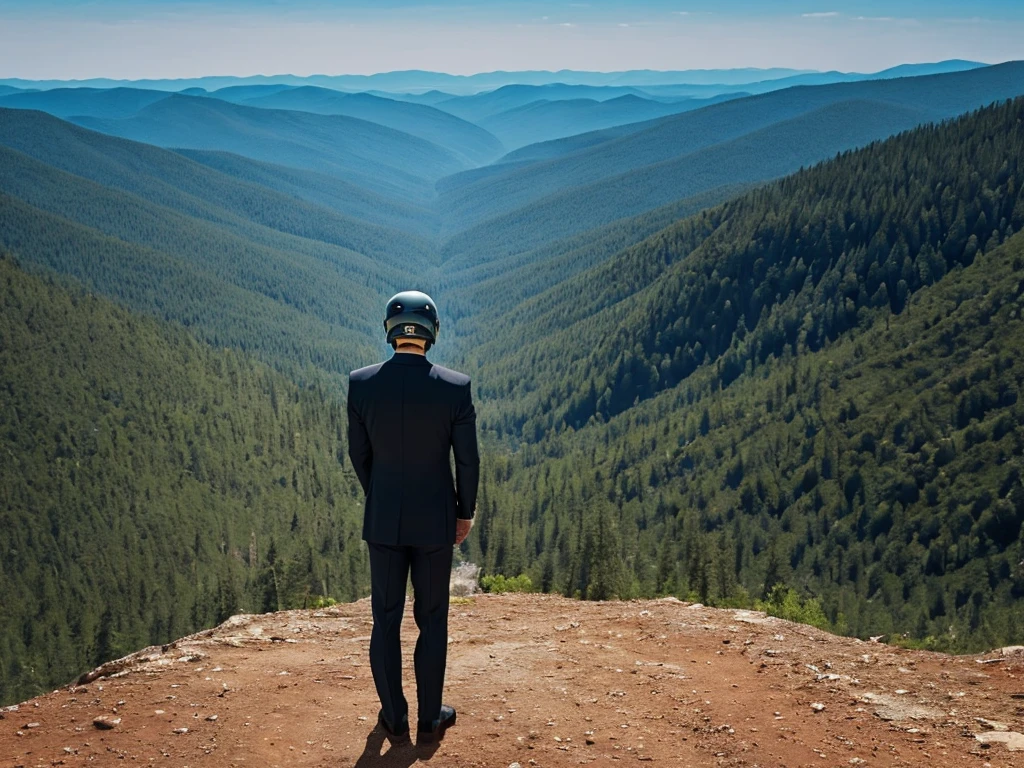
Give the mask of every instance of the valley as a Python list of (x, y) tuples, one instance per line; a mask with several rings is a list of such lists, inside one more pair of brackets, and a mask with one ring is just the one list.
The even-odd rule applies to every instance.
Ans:
[(379, 324), (385, 299), (404, 288), (421, 288), (439, 301), (442, 333), (430, 359), (472, 375), (484, 458), (479, 525), (457, 554), (493, 575), (528, 576), (535, 590), (592, 600), (673, 597), (737, 609), (795, 600), (826, 629), (863, 638), (883, 634), (926, 649), (975, 652), (1024, 640), (1024, 417), (1023, 402), (1024, 63), (946, 63), (866, 76), (797, 72), (709, 74), (623, 73), (616, 83), (582, 72), (551, 83), (525, 72), (515, 82), (455, 80), (407, 74), (400, 85), (370, 78), (351, 88), (327, 79), (161, 83), (0, 84), (0, 484), (0, 595), (0, 702), (21, 701), (138, 646), (167, 642), (240, 613), (316, 607), (363, 597), (369, 585), (360, 533), (362, 495), (344, 453), (346, 374), (389, 354)]

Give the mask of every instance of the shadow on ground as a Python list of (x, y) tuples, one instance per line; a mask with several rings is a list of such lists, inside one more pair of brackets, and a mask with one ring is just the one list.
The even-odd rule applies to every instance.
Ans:
[[(435, 743), (428, 745), (416, 745), (408, 739), (401, 740), (396, 743), (390, 743), (383, 729), (378, 724), (368, 735), (364, 749), (356, 763), (354, 768), (408, 768), (418, 761), (426, 761), (431, 759), (437, 750), (439, 744)], [(388, 750), (382, 753), (386, 743), (390, 744)]]

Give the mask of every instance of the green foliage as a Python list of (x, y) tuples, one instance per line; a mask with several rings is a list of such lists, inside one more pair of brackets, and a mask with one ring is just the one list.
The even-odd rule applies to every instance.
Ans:
[[(708, 604), (727, 604), (745, 594), (768, 599), (777, 583), (817, 598), (832, 627), (861, 636), (905, 633), (960, 652), (1021, 641), (1024, 591), (1024, 466), (1024, 417), (1018, 395), (1024, 379), (1024, 300), (1019, 273), (1024, 260), (1024, 210), (1015, 158), (1024, 156), (1024, 101), (1017, 100), (941, 126), (925, 128), (848, 155), (680, 223), (556, 288), (534, 305), (545, 310), (517, 329), (522, 339), (488, 348), (477, 378), (483, 424), (516, 450), (490, 453), (481, 492), (489, 507), (474, 546), (490, 572), (501, 572), (512, 540), (517, 564), (545, 590), (587, 597), (594, 563), (621, 563), (618, 595), (690, 594)], [(614, 559), (594, 559), (594, 540), (602, 526)], [(883, 284), (902, 284), (883, 302), (874, 301)]]
[(484, 592), (493, 593), (526, 593), (535, 591), (532, 581), (528, 575), (523, 574), (513, 577), (506, 577), (500, 574), (481, 576), (480, 585)]
[(1008, 159), (1024, 151), (1019, 99), (953, 123), (921, 129), (839, 158), (687, 219), (533, 299), (516, 320), (514, 337), (467, 353), (467, 367), (480, 367), (480, 393), (493, 400), (501, 415), (483, 409), (484, 424), (503, 435), (510, 432), (531, 442), (570, 426), (577, 430), (593, 418), (604, 420), (687, 379), (700, 365), (713, 364), (725, 388), (746, 370), (786, 354), (814, 351), (869, 322), (868, 316), (883, 307), (899, 313), (914, 292), (940, 278), (957, 265), (969, 265), (977, 252), (994, 247), (1024, 225), (1020, 186)]
[(819, 600), (815, 598), (802, 598), (794, 589), (778, 583), (772, 589), (767, 599), (763, 602), (759, 601), (755, 604), (756, 608), (770, 615), (783, 619), (816, 627), (820, 629), (830, 629), (830, 624), (823, 611)]
[(214, 351), (183, 332), (134, 315), (79, 290), (70, 291), (19, 270), (9, 258), (0, 256), (0, 471), (0, 595), (0, 701), (20, 700), (68, 681), (92, 666), (152, 643), (164, 643), (238, 613), (325, 604), (328, 599), (350, 600), (367, 593), (366, 555), (360, 541), (361, 495), (352, 472), (340, 465), (345, 427), (344, 404), (337, 391), (312, 373), (303, 387), (234, 351)]
[(330, 596), (312, 595), (308, 600), (306, 605), (302, 606), (303, 608), (320, 609), (330, 607), (335, 605), (339, 602)]

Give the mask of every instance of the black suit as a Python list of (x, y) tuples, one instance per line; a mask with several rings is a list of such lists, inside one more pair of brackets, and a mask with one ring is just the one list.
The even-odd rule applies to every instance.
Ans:
[[(408, 576), (411, 570), (415, 598), (414, 614), (420, 633), (414, 654), (420, 721), (431, 721), (439, 717), (447, 651), (448, 587), (457, 517), (473, 517), (479, 476), (479, 458), (469, 376), (430, 363), (422, 354), (396, 353), (388, 361), (351, 372), (348, 402), (349, 455), (366, 496), (363, 537), (369, 544), (372, 592), (371, 603), (374, 622), (370, 647), (371, 666), (385, 719), (396, 727), (409, 710), (402, 692), (400, 630)], [(453, 451), (456, 469), (454, 483), (448, 459)]]

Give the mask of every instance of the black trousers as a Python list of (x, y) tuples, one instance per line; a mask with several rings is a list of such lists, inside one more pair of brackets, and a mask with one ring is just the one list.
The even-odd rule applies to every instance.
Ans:
[(414, 666), (417, 688), (418, 720), (430, 722), (440, 717), (447, 655), (449, 588), (453, 551), (452, 545), (435, 547), (391, 546), (368, 542), (371, 577), (371, 604), (373, 623), (370, 645), (371, 669), (385, 719), (396, 727), (409, 712), (402, 686), (402, 664), (400, 632), (404, 609), (407, 581), (411, 570), (414, 597), (414, 616), (419, 632), (414, 654)]

